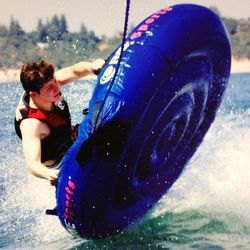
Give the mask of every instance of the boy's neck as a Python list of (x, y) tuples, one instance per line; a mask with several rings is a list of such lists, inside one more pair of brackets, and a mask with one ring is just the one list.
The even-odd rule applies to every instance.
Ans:
[(37, 108), (44, 111), (52, 111), (53, 107), (53, 103), (46, 103), (42, 102), (35, 98), (30, 97), (30, 104), (29, 102), (30, 107), (35, 108)]

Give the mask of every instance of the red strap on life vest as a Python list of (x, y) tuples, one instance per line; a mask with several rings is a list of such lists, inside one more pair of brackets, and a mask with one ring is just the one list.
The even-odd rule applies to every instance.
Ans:
[(55, 112), (45, 112), (38, 109), (32, 108), (30, 106), (28, 116), (28, 118), (35, 118), (46, 122), (53, 127), (59, 127), (67, 124), (67, 121), (60, 116), (60, 115)]

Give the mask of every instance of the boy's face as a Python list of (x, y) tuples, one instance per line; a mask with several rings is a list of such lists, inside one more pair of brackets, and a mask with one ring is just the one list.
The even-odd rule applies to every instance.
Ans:
[(37, 94), (41, 101), (45, 102), (46, 103), (58, 102), (60, 99), (60, 89), (58, 84), (55, 78), (53, 78), (43, 85), (41, 89), (39, 94)]

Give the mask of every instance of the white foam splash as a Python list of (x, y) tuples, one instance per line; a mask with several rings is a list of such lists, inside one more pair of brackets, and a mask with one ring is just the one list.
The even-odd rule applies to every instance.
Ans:
[(154, 216), (170, 211), (180, 212), (189, 209), (197, 209), (204, 208), (208, 211), (231, 213), (235, 214), (250, 224), (250, 216), (249, 212), (250, 202), (249, 196), (250, 188), (250, 133), (249, 118), (246, 113), (218, 117), (206, 136), (202, 144), (190, 162), (180, 178), (176, 182), (166, 196), (165, 195), (153, 213)]

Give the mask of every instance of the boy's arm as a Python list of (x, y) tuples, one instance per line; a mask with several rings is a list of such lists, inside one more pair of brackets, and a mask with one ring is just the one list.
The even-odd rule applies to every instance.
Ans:
[(59, 171), (60, 170), (50, 169), (41, 163), (41, 134), (47, 130), (48, 129), (44, 123), (36, 119), (30, 118), (29, 119), (25, 119), (21, 122), (20, 127), (22, 135), (22, 142), (24, 154), (27, 166), (31, 174), (37, 177), (49, 180), (53, 183), (53, 181), (57, 180)]
[(66, 84), (73, 81), (77, 80), (85, 76), (92, 74), (96, 71), (97, 71), (101, 70), (105, 63), (106, 62), (102, 59), (98, 59), (92, 62), (80, 62), (68, 67), (62, 69), (55, 72), (55, 77), (59, 84), (62, 85)]

